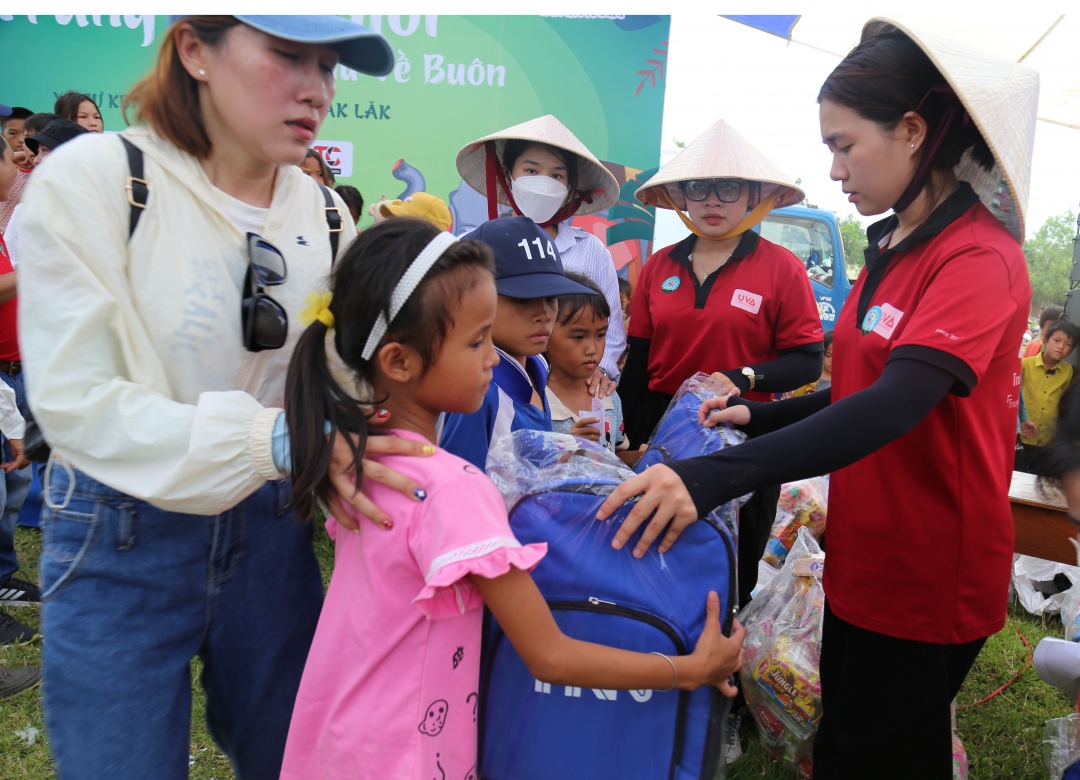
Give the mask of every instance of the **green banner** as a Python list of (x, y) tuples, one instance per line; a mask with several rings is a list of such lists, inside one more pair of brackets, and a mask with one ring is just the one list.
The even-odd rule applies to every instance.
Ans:
[[(338, 173), (338, 182), (356, 186), (370, 203), (383, 195), (392, 199), (421, 189), (440, 196), (452, 206), (456, 231), (487, 218), (483, 199), (462, 183), (453, 163), (458, 150), (467, 143), (502, 128), (552, 113), (625, 183), (621, 204), (604, 213), (574, 220), (610, 244), (618, 267), (638, 264), (652, 233), (652, 214), (632, 199), (636, 176), (658, 167), (670, 20), (668, 16), (557, 17), (390, 15), (351, 18), (385, 34), (396, 54), (395, 71), (381, 80), (336, 68), (336, 96), (315, 145)], [(24, 63), (17, 76), (9, 72), (0, 102), (48, 112), (57, 96), (70, 88), (90, 94), (100, 106), (107, 131), (124, 128), (120, 102), (129, 87), (152, 67), (167, 25), (166, 16), (132, 15), (94, 16), (0, 16), (0, 45), (8, 62)]]

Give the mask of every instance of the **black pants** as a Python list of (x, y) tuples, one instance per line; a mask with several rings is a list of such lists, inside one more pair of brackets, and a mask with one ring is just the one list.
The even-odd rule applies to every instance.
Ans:
[(950, 705), (984, 644), (986, 638), (960, 645), (943, 645), (896, 638), (859, 628), (837, 617), (825, 603), (821, 656), (822, 716), (813, 751), (813, 780), (863, 780), (869, 776), (879, 780), (952, 780)]
[(1037, 475), (1042, 473), (1042, 453), (1045, 448), (1041, 446), (1025, 444), (1021, 444), (1023, 452), (1023, 469), (1018, 466), (1014, 466), (1015, 470), (1022, 471)]
[(765, 551), (776, 515), (781, 486), (777, 485), (761, 488), (753, 493), (747, 502), (739, 509), (739, 532), (737, 561), (739, 600), (740, 609), (748, 604), (758, 576), (758, 564)]

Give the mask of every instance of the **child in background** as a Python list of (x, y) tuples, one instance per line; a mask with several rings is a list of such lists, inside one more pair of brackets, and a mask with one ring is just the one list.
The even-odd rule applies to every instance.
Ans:
[(382, 203), (378, 206), (382, 218), (400, 217), (404, 216), (424, 219), (432, 223), (441, 230), (450, 230), (453, 221), (451, 212), (444, 201), (439, 197), (426, 192), (418, 192), (402, 200), (398, 199)]
[(1053, 322), (1059, 319), (1063, 313), (1063, 308), (1056, 306), (1050, 306), (1042, 308), (1038, 320), (1039, 334), (1027, 344), (1022, 357), (1026, 358), (1036, 356), (1041, 352), (1045, 339), (1048, 326)]
[(629, 328), (631, 301), (632, 303), (632, 288), (628, 280), (618, 276), (618, 282), (621, 305), (623, 319), (625, 327)]
[(825, 390), (831, 387), (832, 360), (834, 335), (833, 331), (829, 331), (824, 334), (823, 341), (824, 348), (822, 373), (819, 379), (802, 387), (787, 395), (788, 398), (795, 396), (803, 396), (818, 391)]
[(603, 398), (604, 420), (595, 415), (579, 416), (578, 412), (592, 409), (595, 399), (589, 391), (588, 381), (593, 375), (606, 347), (606, 334), (611, 313), (608, 303), (599, 286), (583, 275), (569, 272), (566, 278), (589, 289), (591, 294), (560, 295), (558, 312), (545, 355), (550, 366), (546, 393), (554, 432), (573, 434), (602, 444), (631, 466), (641, 457), (641, 452), (627, 452), (629, 443), (624, 436), (622, 405), (617, 392)]
[(1042, 353), (1021, 360), (1022, 392), (1029, 420), (1024, 423), (1021, 438), (1027, 458), (1027, 466), (1038, 472), (1040, 450), (1052, 439), (1054, 422), (1058, 415), (1058, 406), (1063, 393), (1071, 383), (1073, 376), (1073, 366), (1064, 360), (1073, 350), (1080, 333), (1076, 326), (1065, 320), (1059, 319), (1049, 323), (1044, 335)]
[(394, 518), (387, 532), (368, 522), (349, 534), (331, 517), (326, 529), (336, 539), (334, 571), (296, 700), (281, 775), (282, 780), (415, 780), (476, 778), (477, 734), (474, 705), (479, 687), (482, 606), (487, 605), (534, 676), (552, 684), (604, 689), (666, 689), (676, 680), (680, 690), (713, 684), (733, 696), (727, 677), (738, 668), (743, 631), (737, 623), (731, 639), (721, 636), (718, 595), (709, 593), (707, 623), (692, 655), (672, 658), (613, 649), (568, 638), (560, 630), (528, 572), (545, 555), (546, 545), (521, 546), (513, 537), (501, 496), (488, 478), (463, 460), (434, 447), (429, 458), (390, 456), (378, 460), (427, 487), (417, 502), (360, 478), (371, 407), (334, 381), (328, 362), (327, 335), (332, 328), (336, 353), (371, 392), (397, 436), (432, 443), (439, 413), (473, 414), (482, 404), (498, 358), (490, 337), (497, 317), (491, 251), (479, 241), (461, 241), (423, 220), (395, 217), (364, 232), (337, 263), (332, 277), (333, 293), (313, 294), (300, 322), (311, 323), (298, 342), (288, 373), (286, 399), (295, 505), (299, 515), (310, 520), (316, 503), (332, 495), (326, 468), (338, 434), (353, 445), (358, 486)]
[(541, 356), (547, 346), (557, 309), (556, 296), (591, 294), (591, 290), (567, 279), (553, 240), (527, 216), (490, 220), (466, 237), (487, 243), (494, 252), (498, 308), (491, 336), (501, 360), (493, 371), (493, 379), (480, 409), (472, 414), (451, 414), (446, 417), (439, 444), (448, 451), (468, 461), (483, 471), (491, 444), (499, 437), (520, 429), (552, 431), (551, 416), (544, 399), (548, 368)]

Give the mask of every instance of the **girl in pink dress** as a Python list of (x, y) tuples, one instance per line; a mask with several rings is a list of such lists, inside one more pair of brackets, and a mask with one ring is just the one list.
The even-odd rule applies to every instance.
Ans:
[[(424, 486), (413, 501), (369, 479), (362, 488), (393, 519), (380, 526), (340, 515), (326, 522), (336, 542), (335, 568), (294, 708), (282, 773), (283, 780), (345, 779), (352, 780), (476, 780), (477, 708), (482, 608), (486, 603), (535, 677), (553, 684), (610, 689), (689, 689), (712, 684), (730, 696), (736, 691), (725, 680), (740, 667), (741, 627), (729, 639), (721, 635), (717, 594), (709, 594), (707, 624), (692, 655), (671, 658), (618, 650), (571, 639), (562, 634), (528, 573), (546, 553), (546, 545), (521, 545), (512, 535), (501, 497), (487, 476), (461, 459), (430, 445), (428, 457), (387, 456), (379, 462)], [(317, 501), (328, 501), (333, 489), (325, 475), (337, 434), (352, 440), (357, 465), (364, 451), (371, 416), (405, 439), (433, 442), (439, 412), (471, 413), (480, 406), (498, 360), (490, 335), (497, 307), (490, 248), (481, 242), (457, 239), (420, 220), (397, 217), (364, 232), (337, 264), (332, 277), (333, 295), (313, 294), (309, 316), (315, 320), (301, 337), (290, 367), (286, 395), (295, 503), (299, 516), (310, 518)], [(361, 405), (333, 379), (327, 357), (326, 337), (331, 328), (337, 354), (371, 392), (372, 404)]]

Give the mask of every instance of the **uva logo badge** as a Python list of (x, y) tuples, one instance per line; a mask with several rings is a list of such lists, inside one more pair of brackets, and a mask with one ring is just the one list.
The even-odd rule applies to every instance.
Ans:
[(679, 276), (671, 276), (663, 281), (660, 288), (666, 293), (672, 292), (678, 289), (681, 283)]
[(880, 306), (874, 306), (867, 313), (862, 324), (863, 336), (873, 332), (886, 339), (890, 339), (903, 316), (904, 312), (897, 309), (888, 303), (884, 303)]
[(741, 289), (736, 289), (731, 300), (731, 305), (756, 315), (760, 309), (762, 301), (762, 296), (758, 294), (749, 292)]

